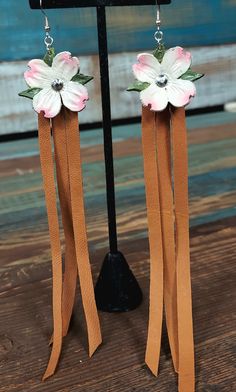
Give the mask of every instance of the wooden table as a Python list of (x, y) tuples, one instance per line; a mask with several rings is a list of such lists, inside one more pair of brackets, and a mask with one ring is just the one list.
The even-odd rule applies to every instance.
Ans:
[[(0, 144), (0, 183), (1, 187), (0, 214), (1, 257), (0, 262), (0, 392), (7, 392), (147, 392), (177, 392), (176, 379), (172, 366), (165, 328), (159, 378), (154, 378), (144, 364), (144, 355), (147, 330), (149, 271), (149, 258), (140, 137), (140, 129), (138, 124), (114, 128), (114, 143), (119, 241), (121, 250), (126, 256), (143, 290), (144, 300), (141, 306), (134, 311), (122, 314), (100, 314), (103, 337), (103, 344), (91, 360), (87, 354), (87, 340), (80, 299), (79, 290), (73, 320), (70, 332), (63, 342), (63, 351), (56, 375), (44, 383), (40, 382), (49, 356), (48, 340), (52, 331), (51, 308), (51, 268), (48, 233), (39, 162), (37, 140), (33, 139)], [(188, 118), (189, 136), (189, 156), (191, 227), (191, 258), (193, 293), (194, 328), (195, 332), (197, 392), (227, 392), (236, 390), (235, 373), (233, 366), (233, 347), (235, 331), (233, 293), (235, 285), (234, 272), (236, 253), (236, 128), (235, 124), (236, 114), (218, 113)], [(101, 129), (82, 133), (84, 165), (84, 175), (89, 243), (94, 280), (95, 281), (107, 248), (107, 238), (103, 159)]]

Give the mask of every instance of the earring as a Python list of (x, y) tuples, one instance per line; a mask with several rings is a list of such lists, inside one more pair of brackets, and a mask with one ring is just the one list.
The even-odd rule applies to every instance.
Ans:
[[(87, 326), (90, 357), (100, 344), (102, 340), (98, 315), (96, 307), (89, 258), (84, 207), (79, 133), (78, 112), (85, 108), (88, 97), (88, 93), (85, 84), (90, 81), (92, 77), (81, 74), (79, 68), (79, 61), (77, 57), (72, 57), (70, 52), (66, 51), (56, 54), (52, 46), (54, 40), (50, 35), (50, 28), (47, 16), (40, 0), (40, 6), (45, 19), (45, 36), (46, 54), (43, 60), (33, 59), (28, 64), (30, 69), (25, 72), (24, 77), (29, 87), (26, 91), (22, 91), (19, 95), (33, 100), (33, 108), (38, 114), (38, 128), (40, 157), (50, 237), (52, 260), (53, 292), (53, 335), (51, 339), (52, 349), (49, 361), (43, 380), (52, 375), (55, 371), (60, 355), (62, 344), (62, 338), (67, 334), (73, 308), (77, 279), (77, 272), (79, 275), (82, 300)], [(64, 280), (62, 273), (62, 261), (58, 215), (57, 211), (56, 188), (54, 181), (54, 160), (52, 155), (51, 132), (54, 146), (57, 182), (62, 218), (65, 240), (65, 263)]]
[(160, 28), (160, 5), (158, 5), (156, 22), (157, 28), (154, 37), (157, 42), (157, 47), (153, 53), (142, 53), (137, 56), (138, 63), (133, 65), (133, 73), (137, 81), (126, 90), (139, 92), (142, 105), (142, 139), (149, 236), (150, 256), (150, 300), (148, 332), (145, 361), (155, 376), (157, 376), (160, 353), (163, 311), (163, 303), (165, 311), (167, 328), (173, 362), (175, 370), (179, 375), (179, 392), (194, 392), (194, 350), (192, 316), (189, 240), (188, 181), (188, 170), (187, 139), (185, 117), (185, 107), (195, 95), (196, 91), (193, 82), (203, 76), (191, 70), (191, 54), (178, 46), (166, 50), (163, 41), (163, 33)]

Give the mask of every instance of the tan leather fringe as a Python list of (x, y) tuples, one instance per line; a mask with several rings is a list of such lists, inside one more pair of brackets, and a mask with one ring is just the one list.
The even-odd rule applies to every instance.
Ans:
[(62, 297), (63, 332), (63, 336), (66, 336), (68, 331), (70, 321), (73, 309), (77, 280), (77, 264), (75, 248), (74, 235), (72, 220), (72, 218), (70, 188), (69, 176), (68, 157), (66, 139), (66, 135), (64, 115), (63, 116), (63, 111), (52, 120), (53, 128), (54, 150), (56, 166), (58, 188), (62, 217), (65, 240), (65, 260), (64, 277)]
[(189, 220), (188, 197), (188, 161), (187, 138), (187, 134), (184, 108), (171, 108), (171, 114), (173, 138), (173, 164), (174, 186), (175, 219), (176, 225), (176, 257), (177, 279), (178, 329), (179, 351), (179, 392), (193, 392), (195, 383), (194, 370), (194, 351), (193, 332), (192, 309), (191, 287), (190, 264), (189, 237)]
[(84, 208), (79, 133), (78, 114), (63, 108), (61, 113), (52, 120), (58, 187), (65, 238), (65, 265), (64, 280), (62, 284), (62, 261), (59, 226), (56, 203), (56, 191), (54, 181), (54, 167), (52, 154), (50, 121), (39, 114), (39, 135), (40, 155), (49, 227), (52, 254), (53, 276), (53, 316), (54, 324), (51, 355), (43, 380), (51, 376), (55, 371), (60, 355), (62, 343), (62, 337), (66, 335), (68, 330), (74, 303), (77, 275), (77, 270), (79, 274), (82, 299), (87, 325), (90, 357), (102, 341), (99, 321), (95, 301), (88, 249)]
[[(150, 299), (149, 324), (146, 353), (146, 362), (153, 373), (157, 376), (160, 352), (160, 343), (162, 319), (162, 312), (160, 315), (160, 304), (163, 300), (162, 288), (164, 284), (164, 299), (167, 328), (173, 361), (175, 369), (179, 374), (179, 392), (194, 392), (194, 354), (192, 314), (190, 268), (189, 241), (188, 187), (187, 135), (185, 121), (185, 108), (168, 108), (162, 112), (155, 113), (143, 107), (142, 118), (143, 151), (144, 157), (144, 172), (145, 178), (150, 250)], [(171, 144), (170, 127), (172, 132), (173, 168), (173, 177), (171, 173)], [(160, 215), (161, 219), (155, 221), (148, 216), (155, 212), (156, 217)], [(153, 241), (159, 248), (159, 260), (156, 259), (158, 252), (154, 250)], [(175, 182), (172, 188), (172, 176)], [(159, 264), (159, 271), (155, 266)], [(153, 136), (153, 128), (156, 136)], [(159, 286), (159, 294), (156, 293)], [(173, 190), (174, 192), (174, 204), (173, 201)], [(159, 244), (161, 234), (161, 244)]]
[(157, 376), (159, 363), (161, 340), (163, 309), (163, 260), (162, 239), (160, 207), (159, 192), (159, 181), (157, 167), (156, 140), (155, 123), (155, 113), (150, 111), (147, 107), (143, 107), (142, 116), (142, 139), (144, 163), (144, 171), (146, 194), (147, 215), (148, 220), (150, 255), (150, 299), (149, 320), (147, 344), (145, 360), (152, 372)]
[(66, 140), (68, 157), (71, 198), (72, 215), (77, 263), (81, 292), (83, 306), (87, 325), (89, 350), (90, 357), (101, 343), (102, 339), (99, 320), (96, 305), (88, 250), (88, 246), (86, 228), (83, 192), (82, 167), (81, 162), (80, 140), (78, 118), (78, 114), (69, 110), (64, 107), (65, 115)]
[(56, 196), (56, 192), (54, 180), (54, 166), (52, 154), (51, 137), (51, 128), (49, 119), (44, 118), (43, 114), (39, 114), (38, 119), (39, 139), (40, 157), (44, 189), (46, 206), (48, 218), (49, 234), (50, 238), (52, 261), (53, 289), (53, 321), (54, 339), (51, 354), (47, 368), (43, 378), (43, 380), (52, 375), (55, 371), (61, 351), (62, 341), (62, 295), (61, 297), (62, 289), (62, 262), (60, 238), (59, 224), (57, 211)]
[(162, 112), (156, 114), (156, 126), (157, 154), (158, 160), (157, 164), (158, 168), (160, 183), (159, 187), (160, 191), (161, 220), (162, 228), (162, 236), (164, 259), (164, 300), (167, 329), (172, 357), (175, 371), (178, 371), (178, 335), (177, 312), (176, 277), (175, 254), (175, 244), (174, 221), (173, 198), (171, 168), (171, 148), (170, 125), (170, 117), (169, 108), (168, 108)]

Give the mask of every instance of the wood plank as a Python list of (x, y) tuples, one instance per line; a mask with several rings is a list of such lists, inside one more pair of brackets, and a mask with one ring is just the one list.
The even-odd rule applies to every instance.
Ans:
[[(187, 108), (195, 108), (212, 106), (222, 104), (235, 99), (236, 79), (236, 44), (233, 45), (197, 48), (191, 48), (193, 59), (193, 67), (196, 71), (203, 72), (207, 75), (196, 83), (197, 91), (197, 95)], [(23, 78), (23, 74), (27, 67), (27, 61), (17, 61), (15, 62), (6, 62), (0, 63), (0, 89), (6, 93), (1, 96), (0, 134), (8, 134), (16, 132), (23, 132), (36, 129), (37, 125), (36, 115), (32, 108), (32, 101), (18, 96), (18, 92), (26, 89), (26, 84)], [(139, 94), (134, 92), (127, 92), (126, 88), (133, 82), (132, 65), (136, 60), (137, 51), (136, 52), (113, 54), (109, 56), (112, 112), (112, 119), (118, 119), (127, 118), (140, 115), (140, 107)], [(80, 115), (80, 119), (81, 123), (91, 123), (102, 120), (100, 96), (100, 81), (98, 60), (97, 56), (81, 56), (81, 71), (94, 76), (94, 81), (88, 84), (88, 88), (90, 97), (87, 107)]]
[[(92, 359), (88, 359), (85, 328), (82, 317), (80, 300), (76, 306), (75, 319), (70, 333), (64, 342), (62, 358), (56, 375), (46, 383), (41, 383), (40, 378), (45, 367), (49, 351), (47, 344), (51, 330), (51, 288), (49, 263), (41, 264), (41, 273), (38, 277), (39, 264), (14, 266), (5, 277), (9, 284), (14, 279), (15, 287), (1, 293), (0, 321), (2, 354), (2, 359), (4, 366), (0, 367), (1, 383), (0, 392), (61, 391), (92, 391), (97, 392), (108, 391), (129, 392), (134, 388), (138, 391), (177, 391), (176, 382), (171, 363), (166, 334), (164, 334), (160, 375), (156, 380), (144, 366), (144, 354), (147, 324), (148, 294), (148, 251), (147, 240), (138, 241), (122, 240), (121, 245), (143, 290), (145, 300), (138, 309), (132, 312), (118, 315), (100, 313), (104, 343)], [(236, 233), (235, 227), (236, 219), (229, 221), (223, 221), (218, 224), (201, 226), (191, 231), (194, 318), (196, 353), (197, 391), (229, 391), (235, 378), (233, 370), (233, 349), (234, 323), (230, 315), (234, 308), (234, 302), (228, 300), (234, 287), (233, 271), (236, 252), (235, 243), (232, 239)], [(96, 276), (105, 250), (101, 248), (100, 252), (92, 253), (94, 277)], [(224, 268), (222, 268), (222, 252), (224, 256)]]
[[(216, 0), (208, 1), (200, 0), (196, 1), (192, 0), (173, 1), (171, 5), (162, 7), (162, 18), (166, 44), (170, 46), (180, 45), (189, 46), (217, 45), (222, 44), (235, 43), (235, 36), (236, 32), (235, 21), (236, 4), (234, 0)], [(8, 61), (26, 59), (30, 57), (41, 57), (44, 49), (43, 40), (43, 18), (39, 10), (31, 10), (27, 1), (11, 0), (1, 0), (1, 13), (3, 22), (0, 26), (1, 41), (0, 52), (0, 61)], [(155, 27), (156, 6), (125, 7), (125, 13), (121, 7), (113, 7), (107, 10), (107, 16), (109, 36), (109, 50), (113, 53), (128, 51), (148, 50), (154, 45), (153, 35)], [(97, 53), (96, 16), (96, 9), (47, 10), (57, 51), (68, 50), (77, 53), (79, 47), (80, 55)]]
[[(212, 114), (188, 118), (189, 134), (189, 179), (191, 226), (229, 216), (236, 215), (235, 203), (236, 191), (236, 164), (235, 151), (236, 129), (234, 124), (227, 122), (235, 120), (236, 115), (221, 112), (221, 116)], [(14, 253), (19, 261), (23, 255), (29, 255), (27, 261), (31, 262), (37, 251), (36, 242), (40, 247), (48, 235), (45, 213), (45, 204), (42, 187), (38, 153), (37, 139), (6, 143), (0, 146), (0, 154), (4, 159), (0, 163), (0, 179), (1, 183), (0, 208), (2, 228), (8, 226), (8, 231), (1, 230), (2, 241), (6, 245), (1, 250), (2, 261), (6, 266)], [(145, 198), (140, 136), (140, 128), (138, 124), (114, 128), (114, 147), (116, 182), (117, 209), (119, 230), (119, 235), (125, 238), (128, 231), (133, 238), (140, 238), (146, 234), (138, 229), (139, 225), (146, 224)], [(99, 229), (89, 229), (90, 240), (100, 238), (100, 242), (96, 246), (105, 246), (107, 239), (105, 195), (104, 193), (105, 185), (102, 140), (101, 130), (95, 130), (81, 134), (84, 177), (84, 187), (86, 196), (87, 216), (88, 223), (94, 220), (94, 209), (96, 204), (96, 218)], [(49, 256), (48, 243), (44, 248), (46, 254), (41, 256), (46, 260)], [(206, 123), (211, 124), (207, 128), (202, 125)], [(224, 121), (224, 125), (214, 125)], [(96, 192), (93, 191), (96, 183)]]
[[(177, 382), (172, 366), (165, 327), (163, 333), (160, 373), (158, 378), (153, 377), (144, 364), (144, 356), (147, 328), (148, 309), (149, 255), (140, 138), (140, 129), (138, 125), (116, 127), (114, 142), (119, 248), (125, 255), (143, 290), (144, 300), (141, 306), (134, 311), (122, 314), (100, 313), (103, 336), (103, 345), (90, 360), (87, 354), (87, 339), (79, 291), (73, 321), (69, 335), (64, 340), (61, 360), (56, 375), (43, 384), (41, 379), (49, 354), (48, 341), (52, 329), (51, 298), (51, 267), (48, 231), (37, 149), (37, 139), (0, 144), (0, 189), (0, 281), (0, 392), (177, 392)], [(235, 127), (233, 114), (220, 113), (188, 118), (189, 134), (190, 189), (191, 233), (191, 256), (195, 342), (196, 350), (196, 392), (227, 392), (236, 390), (236, 380), (233, 364), (235, 345), (235, 321), (232, 316), (235, 308), (235, 300), (232, 295), (235, 286), (236, 228), (236, 213), (235, 208), (236, 190)], [(82, 133), (84, 183), (89, 244), (93, 275), (95, 282), (108, 246), (101, 129)]]

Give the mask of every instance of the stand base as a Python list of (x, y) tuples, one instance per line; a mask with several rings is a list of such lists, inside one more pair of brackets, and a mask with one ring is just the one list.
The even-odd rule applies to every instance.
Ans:
[(132, 310), (139, 306), (142, 300), (142, 292), (131, 270), (130, 269), (126, 260), (121, 252), (115, 253), (108, 253), (105, 257), (99, 277), (95, 287), (95, 295), (97, 307), (99, 310), (107, 312), (124, 312)]

